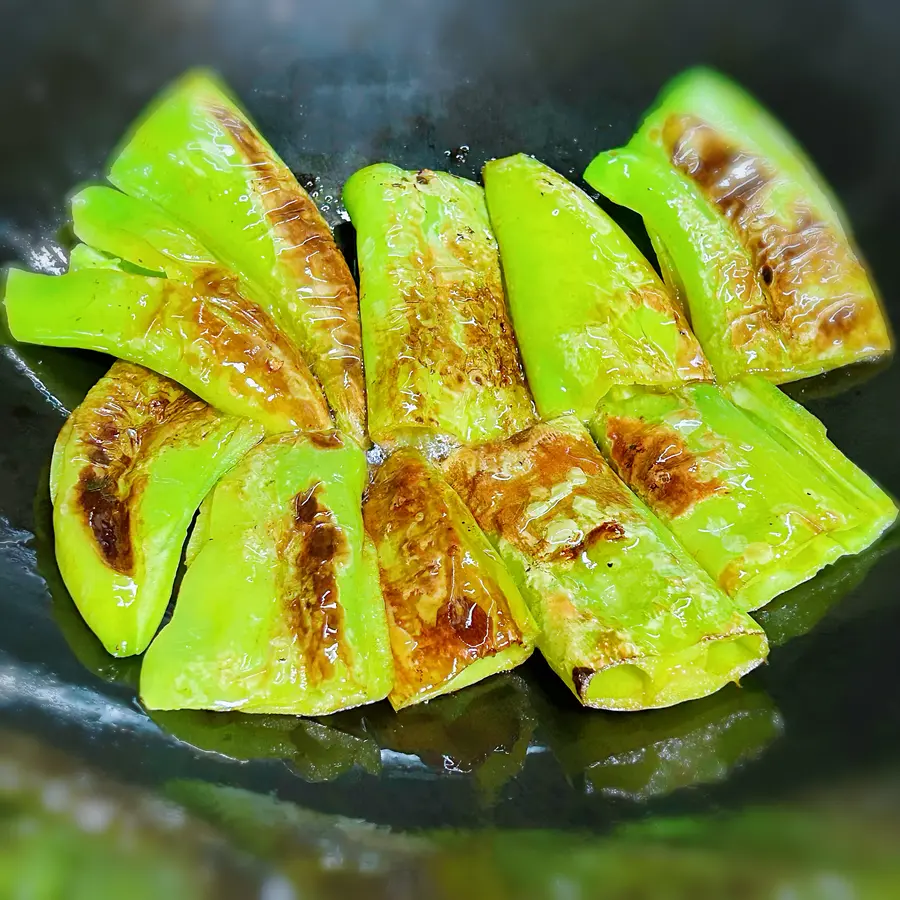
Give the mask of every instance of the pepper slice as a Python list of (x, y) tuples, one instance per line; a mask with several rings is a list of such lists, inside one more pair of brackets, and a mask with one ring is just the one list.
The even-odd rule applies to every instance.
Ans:
[[(291, 342), (301, 350), (322, 386), (340, 428), (361, 442), (365, 435), (365, 399), (357, 292), (350, 271), (316, 205), (218, 80), (206, 71), (188, 73), (164, 93), (145, 114), (110, 166), (109, 180), (123, 192), (156, 207), (155, 218), (167, 218), (172, 224), (167, 237), (185, 231), (211, 255), (217, 266), (246, 282), (268, 314), (278, 320)], [(160, 238), (159, 231), (147, 228), (143, 218), (131, 224), (99, 205), (79, 209), (83, 194), (75, 199), (76, 230), (86, 242), (136, 263), (127, 247)]]
[(357, 231), (370, 429), (373, 440), (386, 445), (407, 444), (422, 445), (430, 441), (470, 444), (510, 435), (534, 421), (535, 416), (506, 309), (496, 242), (490, 227), (482, 189), (472, 182), (438, 171), (409, 172), (385, 163), (358, 170), (344, 186), (343, 199)]
[(351, 441), (334, 432), (282, 435), (268, 438), (252, 450), (216, 487), (204, 503), (189, 546), (187, 571), (179, 592), (173, 617), (147, 651), (141, 675), (141, 698), (150, 709), (203, 708), (318, 715), (384, 698), (392, 686), (393, 668), (374, 546), (364, 533), (360, 505), (367, 476), (364, 452)]
[(254, 419), (273, 432), (299, 429), (319, 430), (334, 427), (320, 387), (297, 348), (264, 309), (249, 296), (240, 280), (212, 271), (190, 283), (90, 266), (59, 276), (42, 275), (14, 269), (9, 271), (5, 302), (10, 331), (16, 340), (43, 345), (89, 349), (116, 355), (170, 377), (222, 411)]
[(670, 283), (682, 285), (696, 331), (721, 380), (756, 372), (777, 383), (800, 379), (844, 365), (883, 356), (892, 350), (890, 331), (874, 286), (854, 246), (841, 208), (808, 158), (779, 124), (753, 98), (723, 76), (705, 69), (692, 69), (669, 83), (626, 148), (597, 156), (583, 177), (607, 197), (642, 214), (657, 246), (666, 248), (661, 258)]
[(395, 683), (388, 699), (396, 710), (465, 687), (492, 674), (514, 668), (532, 653), (537, 628), (512, 578), (458, 496), (454, 493), (438, 471), (414, 448), (400, 448), (377, 470), (363, 509), (366, 526), (376, 544), (395, 664)]
[(717, 589), (688, 553), (614, 474), (577, 418), (571, 415), (532, 427), (508, 441), (458, 451), (445, 462), (446, 475), (497, 549), (523, 593), (542, 630), (537, 644), (551, 666), (585, 706), (622, 710), (662, 707), (710, 694), (756, 667), (767, 655), (767, 643), (761, 628)]
[(141, 367), (117, 361), (64, 424), (55, 446), (50, 476), (56, 556), (63, 580), (84, 619), (112, 656), (140, 654), (152, 640), (167, 607), (186, 535), (196, 509), (220, 476), (262, 437), (262, 428), (247, 420), (222, 415), (171, 381)]
[(780, 593), (808, 579), (842, 555), (859, 552), (873, 542), (898, 515), (894, 502), (828, 440), (822, 424), (764, 378), (753, 376), (723, 386), (697, 385), (667, 393), (635, 388), (620, 388), (605, 397), (592, 424), (593, 435), (621, 477), (643, 498), (723, 590), (747, 611), (763, 606)]
[(669, 387), (685, 381), (711, 379), (712, 372), (680, 308), (648, 262), (619, 227), (589, 197), (556, 172), (531, 157), (521, 154), (487, 163), (483, 173), (488, 207), (499, 244), (512, 315), (529, 382), (539, 411), (545, 419), (573, 410), (582, 420), (589, 417), (598, 401), (613, 384), (653, 384)]

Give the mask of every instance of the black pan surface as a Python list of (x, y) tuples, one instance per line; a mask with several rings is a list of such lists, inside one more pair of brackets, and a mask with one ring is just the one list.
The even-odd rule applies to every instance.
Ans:
[[(900, 6), (887, 0), (756, 1), (752, 3), (435, 0), (292, 2), (288, 0), (158, 0), (152, 3), (7, 0), (0, 7), (0, 262), (61, 272), (67, 255), (66, 198), (79, 183), (100, 178), (106, 160), (134, 117), (159, 88), (191, 65), (212, 65), (226, 78), (287, 164), (303, 175), (350, 256), (354, 235), (340, 213), (340, 185), (357, 167), (380, 159), (477, 178), (485, 159), (525, 150), (575, 179), (596, 152), (623, 143), (664, 80), (691, 63), (708, 63), (735, 77), (771, 107), (808, 149), (844, 203), (897, 331), (900, 320), (900, 183), (896, 153), (900, 143)], [(25, 757), (52, 751), (148, 795), (174, 797), (173, 784), (222, 785), (289, 802), (309, 812), (359, 819), (398, 830), (504, 828), (612, 835), (629, 822), (735, 814), (756, 805), (788, 810), (835, 790), (881, 796), (900, 779), (900, 557), (896, 533), (859, 559), (840, 564), (776, 604), (769, 621), (782, 637), (767, 666), (715, 700), (633, 719), (580, 711), (539, 659), (457, 706), (395, 720), (381, 707), (306, 728), (173, 714), (152, 721), (136, 702), (136, 664), (110, 660), (79, 621), (53, 563), (46, 478), (50, 449), (66, 414), (109, 363), (92, 354), (9, 346), (0, 351), (0, 725)], [(888, 365), (791, 386), (790, 391), (824, 421), (834, 442), (895, 495), (900, 495), (900, 367)], [(615, 209), (625, 229), (648, 248), (639, 220)]]

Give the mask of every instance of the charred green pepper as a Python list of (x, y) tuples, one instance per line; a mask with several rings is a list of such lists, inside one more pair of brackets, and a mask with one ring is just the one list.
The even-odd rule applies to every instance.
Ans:
[[(211, 253), (214, 265), (240, 275), (254, 290), (262, 306), (280, 323), (288, 338), (299, 347), (322, 386), (340, 428), (360, 442), (365, 435), (365, 402), (358, 300), (354, 281), (329, 229), (312, 199), (225, 89), (210, 73), (193, 72), (181, 79), (155, 102), (112, 162), (108, 178), (120, 191), (151, 204)], [(88, 242), (133, 262), (130, 249), (168, 234), (145, 229), (144, 220), (128, 223), (101, 204), (75, 211), (77, 232)]]
[(389, 698), (395, 710), (463, 687), (522, 663), (533, 651), (536, 626), (514, 582), (467, 509), (438, 471), (413, 448), (400, 448), (377, 471), (365, 502), (364, 519), (377, 550), (395, 665), (395, 682)]
[(334, 432), (282, 435), (268, 438), (250, 451), (218, 484), (202, 506), (189, 546), (188, 567), (178, 594), (174, 615), (147, 651), (141, 675), (141, 698), (150, 709), (204, 708), (319, 715), (385, 698), (393, 682), (393, 666), (374, 546), (364, 533), (360, 504), (367, 476), (364, 453), (351, 441)]
[(723, 594), (674, 538), (614, 474), (579, 421), (572, 415), (537, 425), (507, 441), (457, 451), (444, 463), (448, 480), (467, 504), (519, 585), (542, 630), (537, 644), (550, 664), (585, 706), (624, 710), (666, 706), (712, 693), (757, 666), (767, 655), (767, 643), (761, 629)]
[(873, 542), (898, 515), (894, 502), (828, 440), (823, 425), (764, 378), (753, 376), (721, 386), (697, 385), (666, 393), (624, 387), (610, 393), (600, 405), (591, 430), (618, 473), (668, 526), (712, 578), (745, 610), (757, 609), (844, 554), (858, 552)]
[(573, 410), (582, 420), (590, 416), (598, 400), (613, 384), (650, 384), (668, 386), (711, 377), (711, 370), (680, 308), (648, 262), (616, 224), (588, 196), (556, 172), (531, 157), (521, 154), (487, 163), (483, 171), (489, 213), (499, 244), (512, 317), (530, 385), (540, 414), (547, 418)]
[(876, 358), (891, 351), (891, 335), (874, 286), (854, 246), (840, 207), (805, 154), (779, 124), (754, 99), (724, 77), (702, 68), (684, 73), (668, 85), (626, 148), (599, 155), (585, 172), (585, 180), (609, 198), (643, 215), (670, 283), (683, 292), (697, 334), (720, 380), (756, 372), (777, 383), (799, 379), (851, 363)]
[(252, 300), (237, 277), (213, 275), (189, 283), (92, 266), (57, 277), (14, 270), (9, 271), (5, 303), (10, 330), (16, 340), (45, 345), (90, 349), (115, 355), (170, 377), (226, 413), (246, 416), (260, 422), (270, 431), (331, 428), (333, 423), (320, 387), (297, 348), (263, 308)]
[(373, 440), (388, 445), (438, 440), (467, 444), (510, 435), (534, 421), (533, 407), (524, 379), (515, 340), (507, 315), (496, 242), (490, 227), (482, 188), (471, 182), (442, 172), (409, 172), (385, 163), (359, 170), (345, 184), (343, 198), (357, 232), (370, 430)]
[(110, 653), (122, 657), (143, 652), (155, 633), (168, 604), (187, 531), (196, 510), (219, 477), (262, 437), (262, 429), (248, 420), (222, 415), (178, 385), (143, 368), (119, 361), (97, 384), (63, 426), (55, 446), (50, 475), (56, 555), (61, 574), (82, 616)]

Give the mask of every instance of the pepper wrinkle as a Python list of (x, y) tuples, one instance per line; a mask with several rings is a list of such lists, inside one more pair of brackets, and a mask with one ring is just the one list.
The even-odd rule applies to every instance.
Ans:
[(398, 450), (377, 472), (364, 506), (365, 523), (377, 546), (391, 540), (398, 550), (399, 561), (394, 565), (381, 565), (382, 583), (396, 665), (394, 695), (406, 700), (426, 688), (446, 682), (475, 660), (495, 655), (506, 648), (523, 643), (523, 635), (498, 584), (471, 557), (435, 483), (439, 476), (416, 454)]
[(699, 462), (680, 436), (673, 429), (660, 425), (651, 425), (638, 418), (612, 417), (607, 420), (607, 435), (610, 442), (610, 457), (620, 477), (654, 507), (661, 506), (672, 516), (677, 517), (687, 512), (698, 502), (712, 495), (726, 490), (725, 485), (717, 478), (703, 479), (699, 472)]
[(337, 588), (336, 568), (346, 556), (348, 548), (344, 532), (336, 523), (333, 513), (320, 502), (321, 484), (317, 483), (304, 492), (297, 493), (292, 501), (292, 516), (278, 553), (287, 563), (282, 592), (286, 609), (288, 627), (303, 649), (308, 675), (323, 681), (333, 674), (335, 661), (340, 658), (350, 670), (348, 642), (342, 639), (344, 615)]
[(753, 261), (754, 271), (747, 274), (759, 285), (766, 306), (749, 308), (731, 329), (737, 347), (749, 342), (760, 325), (758, 319), (791, 341), (812, 341), (822, 348), (858, 333), (865, 333), (876, 310), (865, 296), (846, 293), (813, 297), (803, 285), (866, 280), (862, 265), (836, 230), (816, 216), (806, 204), (795, 200), (788, 208), (786, 221), (779, 221), (765, 209), (769, 191), (778, 174), (762, 158), (736, 146), (696, 116), (673, 114), (666, 119), (661, 138), (674, 166), (693, 181), (736, 230)]

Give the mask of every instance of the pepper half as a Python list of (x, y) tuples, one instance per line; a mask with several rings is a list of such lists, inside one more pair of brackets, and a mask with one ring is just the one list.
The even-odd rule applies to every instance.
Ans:
[(10, 331), (16, 340), (43, 345), (88, 349), (108, 353), (141, 365), (172, 378), (223, 412), (252, 418), (273, 432), (298, 429), (325, 430), (334, 426), (320, 386), (299, 351), (264, 308), (254, 301), (237, 277), (212, 274), (189, 283), (123, 271), (120, 267), (90, 266), (59, 276), (37, 274), (15, 269), (9, 271), (5, 301)]
[(395, 682), (389, 698), (395, 710), (465, 687), (492, 674), (513, 668), (532, 654), (537, 626), (511, 577), (467, 509), (440, 474), (416, 449), (400, 448), (377, 470), (364, 506), (365, 525), (376, 544), (395, 664)]
[(222, 415), (178, 385), (139, 366), (117, 361), (64, 424), (55, 446), (50, 476), (56, 556), (63, 579), (83, 618), (113, 656), (129, 656), (143, 652), (155, 634), (168, 604), (187, 532), (197, 508), (219, 477), (262, 437), (262, 428), (248, 420)]
[[(215, 262), (250, 285), (267, 312), (281, 322), (289, 339), (301, 349), (334, 411), (339, 428), (361, 442), (365, 434), (365, 398), (357, 290), (348, 267), (315, 203), (215, 76), (201, 71), (189, 73), (167, 90), (145, 114), (110, 166), (109, 180), (124, 193), (148, 202), (211, 253)], [(141, 233), (142, 228), (114, 216), (108, 219), (102, 209), (76, 211), (76, 226), (91, 230), (89, 243), (135, 262), (123, 247), (136, 233), (152, 241), (159, 232)]]
[(822, 424), (773, 385), (756, 375), (721, 386), (695, 385), (666, 393), (634, 388), (619, 388), (605, 397), (592, 424), (592, 433), (620, 476), (671, 529), (696, 560), (744, 610), (753, 610), (807, 579), (844, 554), (857, 553), (876, 540), (897, 516), (895, 503), (829, 441)]
[(487, 163), (483, 173), (490, 219), (497, 235), (513, 321), (528, 378), (540, 414), (546, 418), (572, 411), (586, 421), (600, 398), (613, 384), (651, 384), (669, 387), (686, 381), (710, 379), (713, 374), (680, 308), (648, 262), (619, 227), (589, 197), (556, 172), (531, 157), (521, 154)]
[(520, 587), (542, 631), (537, 643), (548, 662), (584, 705), (621, 711), (661, 707), (710, 694), (756, 667), (767, 655), (767, 643), (760, 627), (717, 588), (672, 535), (616, 477), (577, 418), (571, 414), (533, 427), (509, 440), (457, 451), (444, 463), (448, 480), (467, 504)]
[(173, 617), (149, 648), (141, 672), (141, 698), (149, 709), (200, 708), (319, 715), (385, 698), (393, 682), (393, 666), (374, 546), (364, 533), (360, 505), (367, 476), (365, 454), (351, 441), (335, 432), (282, 435), (268, 438), (250, 451), (218, 484), (202, 506), (189, 546), (188, 568), (180, 588)]
[(668, 84), (627, 147), (598, 156), (585, 171), (585, 180), (609, 198), (642, 214), (657, 248), (665, 275), (675, 290), (682, 289), (697, 334), (720, 380), (756, 372), (777, 383), (808, 377), (843, 365), (884, 356), (893, 349), (889, 328), (874, 286), (854, 246), (841, 208), (808, 158), (781, 126), (753, 98), (723, 76), (705, 69), (692, 69)]
[(471, 444), (512, 434), (534, 421), (534, 409), (525, 381), (505, 303), (496, 242), (489, 224), (482, 188), (472, 182), (439, 171), (409, 172), (388, 164), (376, 164), (356, 172), (344, 185), (343, 198), (357, 232), (370, 433), (374, 441), (387, 445), (412, 444), (420, 446), (430, 441)]

